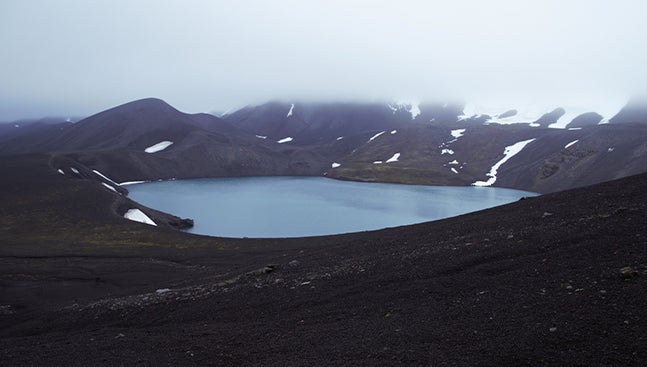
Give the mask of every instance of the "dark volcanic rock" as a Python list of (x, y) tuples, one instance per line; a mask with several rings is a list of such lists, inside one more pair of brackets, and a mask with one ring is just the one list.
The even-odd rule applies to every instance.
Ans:
[(518, 111), (515, 109), (511, 109), (513, 110), (509, 110), (503, 113), (498, 116), (500, 118), (504, 118), (511, 117), (517, 115)]
[(639, 276), (639, 272), (637, 271), (632, 267), (628, 266), (629, 267), (624, 267), (620, 269), (620, 273), (623, 279), (632, 279), (638, 276)]
[(635, 176), (594, 186), (526, 199), (488, 210), (429, 223), (347, 235), (290, 239), (240, 240), (196, 236), (174, 230), (127, 221), (115, 212), (115, 200), (122, 198), (93, 181), (68, 178), (54, 171), (47, 156), (0, 158), (0, 171), (12, 173), (0, 179), (0, 239), (0, 280), (0, 361), (9, 366), (52, 365), (80, 366), (95, 365), (296, 365), (585, 366), (643, 366), (647, 364), (645, 306), (647, 277), (633, 275), (625, 280), (619, 270), (629, 266), (628, 274), (645, 273), (647, 252), (647, 175)]
[(539, 120), (534, 121), (535, 124), (538, 124), (543, 127), (546, 127), (554, 123), (556, 123), (559, 118), (564, 115), (566, 111), (565, 110), (564, 108), (559, 107), (554, 110), (545, 114), (538, 119)]
[(2, 125), (0, 129), (0, 155), (15, 155), (31, 153), (40, 153), (50, 151), (49, 143), (54, 139), (61, 136), (74, 125), (70, 122), (48, 123), (35, 122), (27, 125), (18, 125), (18, 128), (13, 124)]
[(189, 218), (183, 218), (185, 219), (181, 219), (168, 222), (170, 225), (178, 229), (185, 229), (192, 228), (194, 225), (194, 220)]
[(589, 126), (596, 125), (601, 122), (603, 118), (600, 114), (593, 112), (588, 112), (580, 115), (574, 118), (566, 127), (569, 128), (574, 128), (585, 127)]
[(634, 98), (625, 105), (622, 110), (609, 120), (610, 123), (638, 123), (640, 124), (647, 123), (647, 98)]
[(463, 105), (459, 103), (423, 103), (419, 105), (420, 112), (420, 116), (418, 116), (417, 120), (422, 122), (443, 123), (457, 122), (457, 118), (463, 111)]

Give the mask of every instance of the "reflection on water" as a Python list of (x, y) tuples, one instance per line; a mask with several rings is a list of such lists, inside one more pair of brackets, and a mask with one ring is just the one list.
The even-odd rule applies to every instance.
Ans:
[(255, 177), (241, 178), (180, 180), (127, 186), (132, 199), (150, 207), (184, 217), (194, 218), (195, 226), (190, 232), (225, 237), (296, 237), (353, 232), (385, 228), (445, 218), (512, 202), (524, 196), (533, 196), (537, 194), (522, 191), (498, 188), (425, 186), (348, 182), (316, 177)]

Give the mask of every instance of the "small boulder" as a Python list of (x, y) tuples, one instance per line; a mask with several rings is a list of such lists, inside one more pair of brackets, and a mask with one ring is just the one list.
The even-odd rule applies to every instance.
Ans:
[(628, 266), (620, 269), (620, 273), (622, 278), (627, 280), (628, 279), (632, 279), (638, 276), (639, 276), (639, 272), (632, 267)]
[(175, 228), (180, 230), (185, 229), (192, 228), (194, 225), (194, 220), (189, 218), (179, 218), (175, 217), (168, 221), (168, 224)]

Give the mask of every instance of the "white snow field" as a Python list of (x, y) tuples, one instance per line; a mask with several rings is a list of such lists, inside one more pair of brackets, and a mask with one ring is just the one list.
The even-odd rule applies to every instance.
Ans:
[(451, 130), (451, 135), (456, 139), (457, 139), (463, 136), (466, 130), (467, 129), (454, 129), (456, 130)]
[(381, 132), (376, 134), (369, 139), (368, 142), (371, 142), (372, 141), (381, 135), (385, 133), (385, 131), (383, 131)]
[(124, 186), (137, 184), (149, 182), (151, 181), (147, 181), (141, 180), (139, 181), (128, 181), (120, 183), (119, 182), (119, 186)]
[(496, 182), (497, 178), (497, 172), (500, 167), (511, 158), (515, 155), (522, 151), (524, 147), (535, 140), (537, 139), (535, 138), (523, 141), (522, 141), (506, 147), (504, 150), (504, 157), (494, 165), (491, 167), (490, 171), (485, 175), (490, 178), (486, 181), (477, 181), (471, 184), (474, 186), (490, 186)]
[(147, 153), (155, 153), (164, 150), (174, 143), (171, 141), (163, 141), (146, 148), (145, 151)]
[(569, 143), (564, 146), (564, 149), (568, 149), (571, 146), (575, 144), (580, 140), (578, 139), (579, 140), (575, 140)]
[(386, 163), (397, 162), (400, 156), (400, 152), (396, 153), (390, 158), (386, 161)]
[(124, 215), (125, 218), (130, 220), (147, 224), (155, 226), (157, 226), (156, 223), (140, 210), (138, 209), (129, 209)]
[[(565, 112), (556, 122), (548, 126), (551, 128), (565, 128), (575, 118), (583, 113), (592, 112), (596, 112), (602, 116), (601, 124), (607, 123), (609, 119), (615, 116), (625, 105), (627, 101), (621, 98), (611, 99), (608, 98), (602, 101), (589, 100), (585, 103), (578, 101), (566, 101), (563, 105), (547, 102), (538, 103), (540, 102), (529, 103), (525, 102), (517, 103), (483, 102), (466, 104), (463, 110), (463, 114), (459, 116), (459, 121), (484, 115), (491, 116), (485, 124), (501, 124), (530, 123), (530, 126), (537, 127), (540, 125), (532, 124), (545, 114), (550, 112), (559, 107), (563, 108)], [(517, 114), (505, 118), (498, 117), (503, 113), (516, 108)]]
[(112, 191), (116, 193), (118, 193), (118, 191), (113, 187), (112, 186), (102, 182), (101, 184)]
[(93, 170), (94, 173), (108, 181), (113, 184), (118, 186), (119, 184), (114, 181), (106, 176), (102, 174), (102, 173), (97, 170)]
[(281, 144), (293, 141), (293, 138), (291, 137), (288, 137), (281, 139), (276, 142), (280, 144)]

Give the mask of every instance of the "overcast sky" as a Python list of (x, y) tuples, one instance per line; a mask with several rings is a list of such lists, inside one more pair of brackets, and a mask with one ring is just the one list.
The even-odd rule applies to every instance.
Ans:
[(185, 112), (211, 112), (274, 100), (357, 100), (368, 101), (392, 99), (434, 100), (461, 99), (477, 102), (488, 99), (506, 100), (519, 99), (603, 103), (607, 99), (625, 99), (647, 88), (647, 0), (482, 1), (374, 1), (236, 0), (173, 1), (1, 0), (0, 4), (0, 120), (51, 115), (87, 115), (142, 97), (159, 97)]

